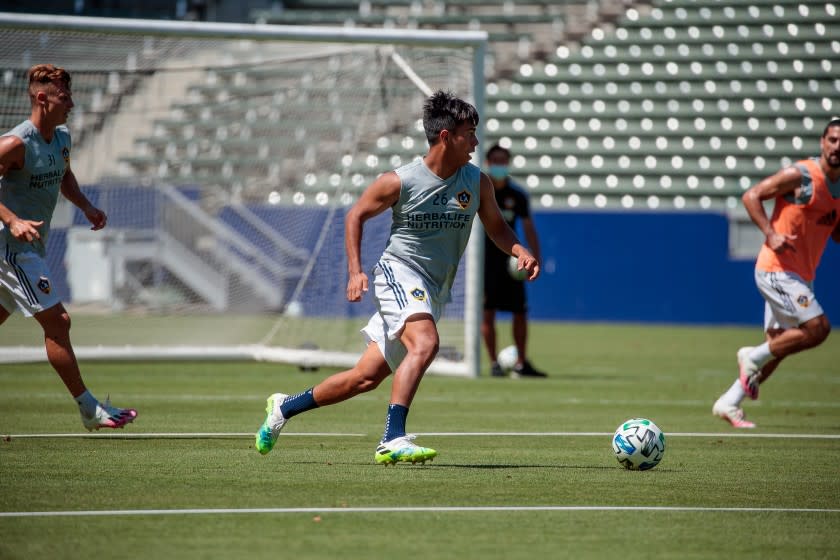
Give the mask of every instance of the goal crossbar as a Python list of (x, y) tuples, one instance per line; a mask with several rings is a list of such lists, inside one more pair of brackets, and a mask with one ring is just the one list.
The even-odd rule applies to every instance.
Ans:
[(75, 16), (63, 16), (58, 18), (50, 15), (0, 12), (0, 26), (8, 28), (95, 32), (125, 34), (150, 34), (197, 38), (303, 41), (354, 43), (373, 43), (388, 44), (395, 43), (436, 46), (469, 46), (486, 51), (489, 33), (481, 30), (434, 30), (313, 26), (203, 22), (192, 22)]
[[(270, 41), (388, 45), (393, 44), (428, 47), (469, 48), (472, 52), (472, 82), (471, 101), (482, 115), (485, 107), (484, 68), (488, 42), (488, 32), (479, 30), (418, 30), (398, 28), (365, 28), (167, 21), (115, 18), (64, 16), (59, 18), (49, 15), (6, 13), (0, 12), (0, 30), (90, 33), (122, 37), (144, 35), (182, 39)], [(314, 351), (298, 348), (282, 348), (260, 344), (205, 347), (186, 345), (170, 348), (151, 345), (130, 345), (116, 346), (78, 346), (76, 352), (80, 359), (240, 359), (269, 360), (307, 365), (345, 367), (354, 364), (358, 354), (325, 350)], [(464, 305), (463, 360), (453, 361), (441, 356), (430, 368), (430, 372), (459, 375), (477, 376), (479, 372), (481, 341), (479, 326), (481, 320), (483, 229), (476, 220), (464, 260), (467, 285)], [(0, 363), (14, 361), (42, 361), (45, 357), (42, 349), (0, 345)], [(391, 57), (413, 85), (425, 93), (425, 83), (397, 53)], [(477, 132), (480, 144), (484, 135), (481, 126)]]

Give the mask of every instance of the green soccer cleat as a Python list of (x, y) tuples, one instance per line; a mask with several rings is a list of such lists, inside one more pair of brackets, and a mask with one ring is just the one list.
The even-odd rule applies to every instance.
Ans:
[(259, 453), (264, 455), (269, 453), (273, 448), (286, 421), (282, 414), (280, 407), (288, 395), (281, 393), (274, 393), (267, 399), (266, 418), (255, 437), (255, 446)]
[(415, 435), (405, 435), (379, 444), (375, 453), (375, 461), (379, 464), (390, 465), (399, 462), (409, 462), (413, 464), (419, 462), (424, 464), (427, 460), (432, 461), (438, 452), (429, 448), (418, 446), (413, 443)]

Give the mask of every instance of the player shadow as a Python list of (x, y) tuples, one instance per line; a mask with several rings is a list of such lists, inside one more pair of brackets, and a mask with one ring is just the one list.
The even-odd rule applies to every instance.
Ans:
[[(436, 461), (428, 461), (424, 464), (400, 463), (383, 468), (418, 468), (422, 467), (440, 469), (448, 468), (452, 469), (489, 470), (540, 469), (553, 469), (557, 470), (578, 469), (616, 469), (616, 466), (594, 465), (569, 465), (547, 464), (466, 464), (441, 462)], [(348, 461), (289, 461), (288, 464), (303, 465), (339, 466), (358, 466), (363, 467), (367, 466), (384, 467), (370, 462)]]
[(638, 475), (639, 472), (648, 473), (652, 472), (663, 473), (670, 473), (683, 472), (682, 468), (664, 466), (660, 465), (648, 471), (634, 471), (622, 468), (619, 464), (578, 465), (574, 464), (512, 463), (484, 464), (447, 463), (438, 459), (421, 464), (401, 463), (386, 466), (377, 464), (371, 461), (334, 460), (326, 461), (296, 460), (283, 461), (288, 465), (301, 465), (335, 467), (370, 467), (384, 469), (405, 469), (418, 468), (441, 470), (445, 469), (460, 470), (489, 470), (502, 471), (507, 470), (516, 471), (542, 469), (548, 469), (560, 471), (573, 470), (595, 470), (600, 471), (605, 470), (630, 473)]
[(486, 464), (482, 465), (470, 464), (465, 464), (440, 463), (433, 465), (437, 468), (472, 469), (493, 470), (522, 469), (558, 469), (562, 470), (569, 469), (614, 469), (614, 466), (591, 465), (569, 465), (547, 464)]
[(591, 373), (551, 373), (547, 373), (549, 379), (568, 381), (613, 381), (626, 379), (626, 376), (622, 376), (617, 374)]

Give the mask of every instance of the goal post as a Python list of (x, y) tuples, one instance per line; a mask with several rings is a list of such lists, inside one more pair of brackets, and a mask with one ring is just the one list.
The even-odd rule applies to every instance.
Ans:
[[(24, 72), (34, 63), (53, 63), (71, 71), (75, 107), (68, 123), (73, 138), (72, 167), (87, 196), (110, 216), (107, 229), (91, 233), (82, 215), (64, 200), (55, 211), (48, 251), (54, 284), (73, 315), (73, 343), (80, 360), (251, 359), (293, 363), (306, 367), (350, 367), (364, 350), (359, 331), (374, 308), (370, 296), (360, 304), (347, 303), (343, 226), (345, 213), (375, 176), (423, 155), (428, 148), (422, 128), (422, 102), (432, 90), (446, 89), (473, 103), (483, 117), (487, 32), (183, 22), (0, 13), (0, 125), (4, 132), (29, 116)], [(441, 351), (430, 372), (476, 377), (480, 369), (483, 230), (476, 219), (449, 306), (440, 322)], [(0, 363), (46, 359), (38, 337), (6, 327), (0, 337)], [(369, 270), (384, 247), (390, 225), (390, 212), (367, 222), (363, 242), (363, 264)]]

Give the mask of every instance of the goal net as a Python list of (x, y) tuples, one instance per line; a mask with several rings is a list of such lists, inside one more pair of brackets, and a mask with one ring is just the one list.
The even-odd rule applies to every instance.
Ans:
[[(369, 295), (360, 303), (348, 303), (345, 296), (347, 273), (343, 231), (345, 213), (377, 175), (423, 155), (428, 147), (422, 128), (422, 103), (432, 90), (447, 89), (483, 108), (484, 32), (442, 32), (194, 23), (0, 14), (0, 116), (4, 132), (29, 116), (25, 71), (33, 64), (49, 62), (70, 71), (75, 105), (68, 123), (73, 138), (72, 167), (88, 198), (109, 215), (108, 228), (92, 233), (82, 214), (63, 199), (56, 211), (48, 246), (53, 282), (73, 316), (73, 342), (80, 359), (249, 358), (297, 363), (304, 367), (353, 365), (364, 347), (359, 330), (376, 308)], [(455, 285), (453, 299), (440, 323), (441, 353), (430, 371), (469, 375), (478, 373), (481, 235), (474, 234)], [(4, 328), (0, 343), (0, 361), (43, 359), (44, 353), (36, 323), (29, 329)], [(362, 253), (364, 268), (369, 271), (382, 251), (391, 225), (389, 211), (366, 223)]]

